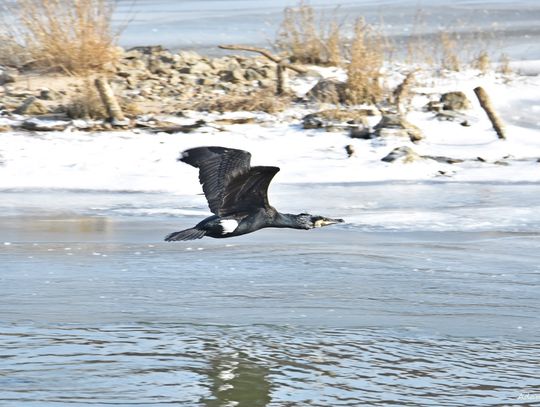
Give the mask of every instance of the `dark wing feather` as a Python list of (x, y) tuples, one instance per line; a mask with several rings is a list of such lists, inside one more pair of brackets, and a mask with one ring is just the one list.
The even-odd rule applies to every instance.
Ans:
[(256, 166), (251, 168), (249, 172), (240, 174), (230, 180), (227, 186), (222, 205), (220, 209), (220, 215), (227, 215), (242, 212), (249, 212), (258, 208), (269, 208), (270, 206), (267, 195), (269, 185), (276, 173), (280, 170), (278, 167)]
[(199, 180), (202, 186), (211, 211), (217, 215), (222, 215), (222, 209), (226, 191), (233, 180), (242, 175), (250, 172), (250, 164), (251, 154), (246, 151), (221, 147), (200, 147), (187, 150), (183, 152), (179, 160), (200, 169), (199, 170)]

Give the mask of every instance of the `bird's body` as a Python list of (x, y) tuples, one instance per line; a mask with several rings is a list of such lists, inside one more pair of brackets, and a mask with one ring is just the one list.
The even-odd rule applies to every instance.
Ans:
[(275, 174), (279, 171), (279, 167), (250, 166), (251, 154), (246, 151), (221, 147), (200, 147), (184, 151), (179, 160), (191, 165), (199, 169), (199, 179), (210, 208), (214, 215), (205, 219), (192, 228), (169, 234), (165, 239), (166, 241), (189, 240), (197, 239), (207, 236), (215, 238), (233, 237), (249, 233), (268, 227), (306, 229), (344, 222), (340, 219), (333, 219), (305, 214), (294, 215), (281, 213), (269, 204), (267, 194), (268, 187)]

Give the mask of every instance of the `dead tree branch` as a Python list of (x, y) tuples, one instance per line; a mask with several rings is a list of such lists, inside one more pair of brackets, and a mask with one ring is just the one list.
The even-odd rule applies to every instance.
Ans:
[(294, 71), (301, 74), (309, 72), (307, 71), (309, 70), (304, 67), (283, 62), (289, 58), (287, 57), (281, 58), (274, 55), (267, 50), (266, 49), (248, 46), (238, 45), (219, 45), (219, 49), (253, 52), (259, 53), (273, 62), (277, 64), (282, 64), (283, 67)]

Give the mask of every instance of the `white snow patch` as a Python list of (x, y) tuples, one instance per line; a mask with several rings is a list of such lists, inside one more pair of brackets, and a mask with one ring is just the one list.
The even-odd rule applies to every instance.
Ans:
[[(191, 211), (190, 215), (200, 214), (199, 204), (204, 201), (198, 181), (198, 169), (176, 161), (180, 152), (197, 146), (219, 145), (247, 150), (252, 153), (252, 165), (274, 165), (282, 168), (275, 178), (274, 183), (332, 183), (424, 180), (491, 182), (540, 182), (540, 120), (538, 116), (540, 105), (540, 76), (502, 76), (495, 74), (480, 75), (472, 70), (435, 76), (419, 71), (412, 108), (406, 119), (421, 129), (426, 138), (415, 144), (405, 138), (391, 137), (372, 140), (350, 139), (346, 130), (339, 132), (326, 132), (318, 129), (306, 130), (301, 127), (301, 118), (312, 111), (297, 107), (276, 115), (240, 112), (226, 114), (189, 112), (187, 117), (173, 119), (191, 123), (200, 119), (209, 123), (218, 118), (254, 117), (254, 123), (203, 127), (190, 134), (149, 134), (139, 131), (91, 133), (82, 131), (35, 133), (12, 131), (0, 132), (0, 189), (58, 189), (155, 192), (166, 191), (193, 197), (188, 208), (180, 211)], [(456, 90), (465, 91), (473, 106), (466, 113), (470, 127), (462, 127), (459, 122), (439, 121), (432, 112), (426, 112), (421, 109), (430, 100), (438, 98), (441, 93)], [(472, 89), (482, 85), (491, 97), (494, 106), (506, 125), (507, 140), (498, 140), (485, 113), (480, 107)], [(385, 163), (380, 160), (395, 148), (409, 146), (419, 155), (441, 156), (465, 160), (461, 163), (451, 164), (429, 160), (410, 163)], [(151, 214), (154, 209), (127, 208), (117, 210)], [(354, 147), (355, 155), (348, 159), (344, 148), (347, 144)], [(0, 123), (10, 123), (20, 118), (0, 118)], [(403, 74), (397, 72), (395, 83), (403, 79)], [(378, 117), (372, 117), (371, 125), (378, 121)]]

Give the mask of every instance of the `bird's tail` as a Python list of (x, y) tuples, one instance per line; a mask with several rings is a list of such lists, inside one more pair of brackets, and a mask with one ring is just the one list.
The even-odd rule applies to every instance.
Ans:
[(166, 236), (164, 240), (167, 241), (183, 241), (200, 239), (205, 236), (206, 232), (202, 230), (195, 228), (191, 228), (182, 231), (174, 232)]

